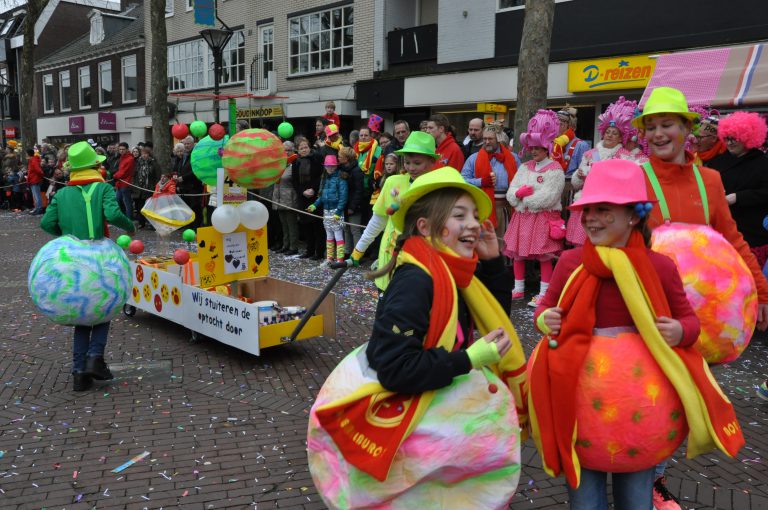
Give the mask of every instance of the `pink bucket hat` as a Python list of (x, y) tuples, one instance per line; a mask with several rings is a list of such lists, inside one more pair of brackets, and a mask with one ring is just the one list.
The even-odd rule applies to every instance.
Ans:
[(557, 114), (550, 110), (541, 109), (528, 121), (527, 131), (520, 135), (520, 141), (525, 149), (529, 149), (533, 147), (543, 147), (550, 151), (552, 143), (558, 134), (559, 128), (559, 120)]
[(326, 155), (324, 161), (323, 166), (327, 167), (332, 166), (338, 166), (338, 161), (336, 156), (334, 155)]
[(324, 129), (324, 131), (327, 137), (331, 137), (339, 133), (339, 129), (337, 125), (332, 123), (333, 124), (328, 124)]
[(600, 203), (607, 203), (619, 205), (626, 205), (639, 203), (658, 202), (648, 198), (644, 172), (637, 164), (632, 161), (617, 159), (594, 162), (584, 184), (581, 198), (568, 207), (572, 210), (580, 210), (585, 206)]

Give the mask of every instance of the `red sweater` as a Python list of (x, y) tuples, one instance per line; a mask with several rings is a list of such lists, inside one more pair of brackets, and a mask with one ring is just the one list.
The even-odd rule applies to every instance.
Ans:
[(129, 153), (124, 153), (120, 158), (118, 170), (113, 176), (115, 183), (115, 189), (124, 188), (129, 186), (132, 182), (136, 159)]
[(334, 124), (340, 128), (340, 118), (338, 114), (334, 113), (333, 114), (329, 116), (328, 114), (323, 115), (322, 118), (323, 118)]
[(41, 160), (40, 156), (35, 155), (29, 158), (28, 164), (27, 183), (30, 185), (34, 185), (39, 184), (43, 181), (44, 175), (41, 166), (40, 160)]
[[(672, 313), (672, 317), (680, 321), (683, 328), (683, 338), (679, 345), (683, 347), (689, 346), (697, 340), (700, 330), (700, 322), (686, 297), (681, 279), (674, 263), (669, 257), (648, 250), (649, 257), (659, 276)], [(607, 328), (635, 325), (614, 279), (603, 281), (596, 302), (596, 317), (595, 328)], [(565, 284), (572, 273), (582, 262), (582, 247), (563, 252), (558, 261), (548, 289), (536, 310), (534, 316), (534, 322), (544, 310), (556, 306)]]
[(435, 151), (441, 156), (435, 163), (434, 168), (440, 168), (444, 166), (449, 166), (460, 172), (464, 165), (465, 160), (463, 152), (452, 135), (447, 134), (445, 139), (439, 145)]
[[(692, 168), (694, 156), (686, 152), (686, 163), (682, 165), (662, 161), (654, 156), (650, 156), (650, 162), (659, 181), (668, 205), (671, 221), (694, 224), (705, 224), (705, 220), (701, 198)], [(756, 282), (759, 304), (768, 303), (768, 283), (748, 245), (738, 230), (725, 197), (725, 193), (720, 174), (715, 170), (698, 166), (703, 181), (709, 206), (711, 227), (723, 235), (740, 254), (750, 270)], [(649, 226), (654, 228), (664, 223), (659, 207), (654, 207), (649, 218)], [(650, 183), (646, 178), (649, 197), (656, 198)]]

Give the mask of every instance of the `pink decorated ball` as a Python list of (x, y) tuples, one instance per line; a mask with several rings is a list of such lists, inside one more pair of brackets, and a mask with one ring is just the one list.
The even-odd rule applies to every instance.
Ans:
[(287, 165), (287, 160), (282, 141), (270, 132), (263, 129), (246, 129), (232, 136), (224, 147), (222, 163), (232, 181), (245, 187), (258, 189), (268, 187), (279, 180)]

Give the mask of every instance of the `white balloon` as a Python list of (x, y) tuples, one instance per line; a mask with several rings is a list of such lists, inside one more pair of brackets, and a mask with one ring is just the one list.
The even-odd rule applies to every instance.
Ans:
[(258, 201), (250, 200), (240, 204), (238, 207), (238, 211), (240, 216), (240, 222), (247, 228), (253, 230), (258, 230), (268, 223), (269, 212), (266, 206)]
[(232, 205), (226, 204), (216, 208), (211, 216), (211, 222), (214, 228), (219, 232), (224, 234), (233, 232), (238, 226), (240, 222), (240, 217), (237, 208)]

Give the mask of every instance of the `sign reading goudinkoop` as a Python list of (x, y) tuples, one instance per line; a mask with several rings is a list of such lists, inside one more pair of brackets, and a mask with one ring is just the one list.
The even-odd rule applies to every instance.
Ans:
[(239, 119), (267, 118), (274, 117), (284, 117), (284, 111), (282, 105), (264, 105), (257, 107), (238, 109), (236, 113), (236, 118)]

